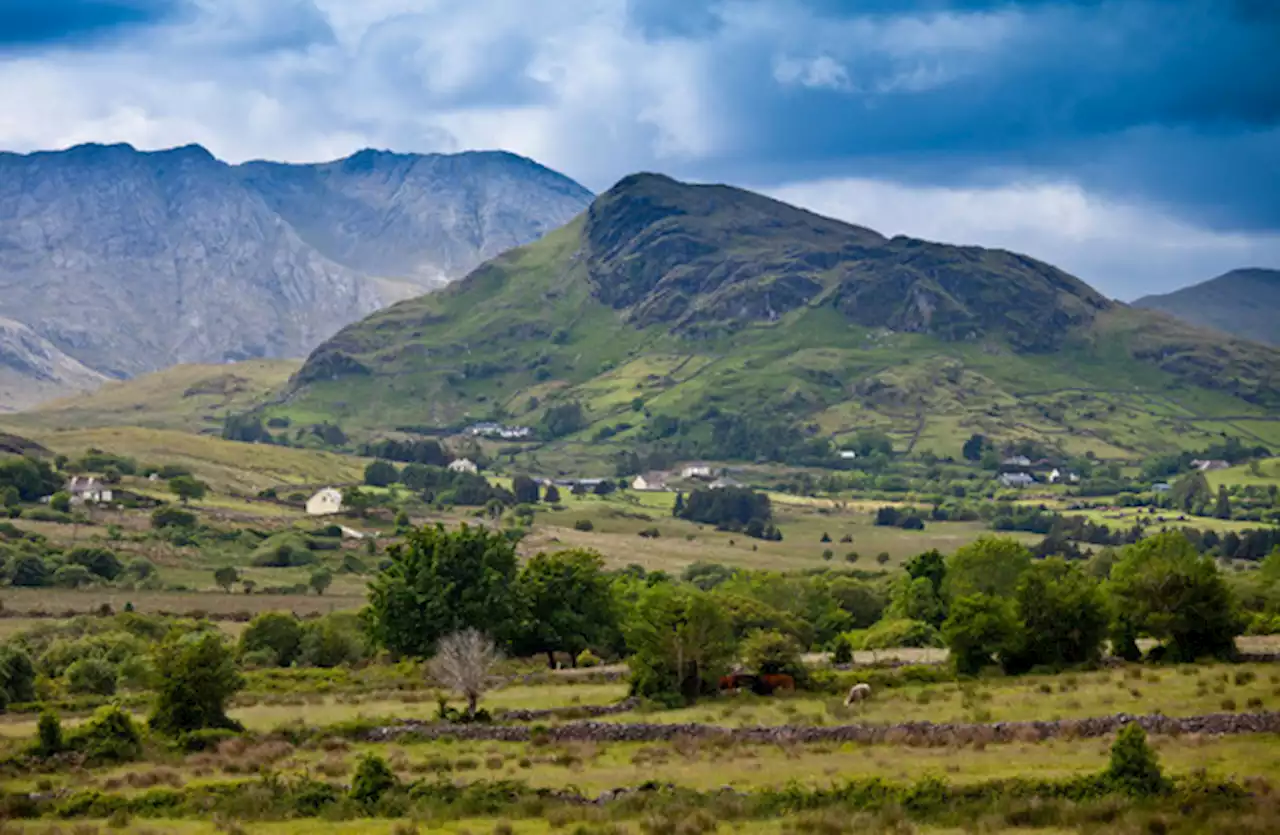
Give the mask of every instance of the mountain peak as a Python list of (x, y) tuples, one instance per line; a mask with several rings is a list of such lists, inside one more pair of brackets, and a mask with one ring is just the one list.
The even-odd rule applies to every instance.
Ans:
[(1209, 280), (1168, 293), (1143, 297), (1133, 302), (1133, 306), (1158, 310), (1195, 325), (1221, 331), (1238, 337), (1280, 346), (1280, 270), (1257, 267), (1247, 267), (1232, 270)]

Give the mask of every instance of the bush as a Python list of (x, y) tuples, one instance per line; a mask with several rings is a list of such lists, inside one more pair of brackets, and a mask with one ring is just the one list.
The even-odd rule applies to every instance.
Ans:
[(304, 666), (328, 668), (357, 663), (368, 657), (369, 649), (365, 635), (354, 615), (335, 614), (313, 621), (304, 626), (299, 648), (298, 663)]
[(952, 602), (949, 615), (942, 629), (943, 635), (956, 671), (963, 675), (976, 675), (982, 668), (1007, 655), (1020, 641), (1020, 626), (1011, 601), (978, 592)]
[(906, 619), (887, 618), (860, 632), (849, 633), (848, 637), (854, 649), (870, 650), (900, 648), (934, 648), (944, 646), (938, 630), (925, 622)]
[(49, 569), (43, 559), (34, 555), (26, 555), (15, 561), (10, 571), (10, 584), (16, 587), (44, 587), (49, 585), (51, 578)]
[(585, 649), (575, 658), (575, 666), (582, 668), (590, 668), (599, 666), (603, 661), (589, 649)]
[(152, 512), (151, 523), (154, 529), (166, 529), (170, 528), (185, 529), (192, 529), (196, 527), (197, 519), (194, 513), (175, 507), (162, 507)]
[(574, 529), (581, 532), (590, 532), (594, 530), (594, 526), (591, 520), (587, 519), (581, 519), (574, 522)]
[(97, 765), (128, 762), (137, 759), (142, 753), (141, 735), (131, 716), (118, 706), (108, 706), (99, 710), (92, 719), (75, 730), (67, 740), (67, 747), (83, 754), (87, 765)]
[(167, 641), (156, 653), (156, 671), (159, 684), (155, 708), (149, 720), (152, 728), (174, 736), (206, 728), (239, 729), (239, 725), (226, 715), (225, 708), (231, 696), (243, 686), (243, 679), (235, 665), (233, 656), (223, 643), (220, 636), (212, 632), (198, 632)]
[(1148, 744), (1146, 734), (1142, 727), (1135, 723), (1130, 723), (1120, 731), (1111, 749), (1109, 764), (1105, 776), (1115, 789), (1136, 796), (1149, 796), (1164, 793), (1169, 786), (1162, 773), (1156, 754)]
[(96, 547), (74, 548), (65, 555), (68, 563), (82, 566), (95, 575), (109, 581), (114, 580), (125, 570), (123, 565), (115, 553), (108, 549)]
[(398, 781), (386, 761), (374, 754), (367, 754), (360, 760), (355, 773), (350, 791), (350, 798), (363, 806), (371, 806), (377, 803), (386, 792), (396, 788)]
[(75, 589), (92, 584), (94, 580), (94, 576), (88, 569), (81, 565), (70, 564), (61, 566), (53, 574), (53, 585), (63, 588)]
[(30, 657), (21, 648), (6, 645), (0, 647), (0, 696), (5, 704), (35, 701), (35, 687), (36, 672)]
[(741, 656), (748, 669), (761, 674), (783, 674), (790, 675), (798, 681), (805, 677), (807, 670), (801, 658), (802, 648), (794, 638), (777, 631), (755, 630), (743, 640), (740, 649)]
[(314, 563), (316, 559), (307, 540), (300, 534), (293, 532), (274, 535), (261, 543), (253, 553), (251, 561), (253, 566), (281, 568), (304, 566)]
[(300, 654), (303, 635), (303, 626), (294, 615), (277, 612), (269, 612), (256, 615), (241, 635), (239, 647), (243, 657), (251, 653), (268, 653), (274, 666), (285, 667), (291, 666)]
[(116, 692), (118, 677), (117, 668), (109, 662), (99, 658), (83, 658), (71, 664), (67, 669), (65, 675), (70, 693), (109, 696)]
[(57, 714), (46, 710), (39, 717), (37, 729), (37, 737), (33, 752), (38, 756), (47, 757), (55, 755), (61, 752), (65, 745), (61, 723)]
[(831, 650), (833, 663), (838, 664), (848, 664), (853, 662), (853, 648), (847, 635), (839, 635), (833, 640)]

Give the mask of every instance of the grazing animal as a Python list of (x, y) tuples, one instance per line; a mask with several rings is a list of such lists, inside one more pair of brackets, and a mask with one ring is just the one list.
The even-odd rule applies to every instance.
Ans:
[(735, 673), (727, 675), (721, 677), (719, 683), (719, 689), (723, 691), (731, 691), (747, 689), (758, 693), (761, 682), (758, 677), (750, 674)]
[(792, 676), (784, 674), (767, 674), (760, 677), (761, 681), (767, 689), (767, 694), (779, 690), (795, 691), (795, 682)]
[(858, 683), (851, 687), (844, 703), (846, 707), (856, 702), (861, 702), (871, 697), (871, 688), (869, 684), (863, 683)]

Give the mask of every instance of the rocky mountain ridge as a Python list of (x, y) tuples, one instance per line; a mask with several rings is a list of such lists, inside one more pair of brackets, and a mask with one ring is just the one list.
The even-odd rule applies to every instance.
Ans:
[(29, 396), (4, 398), (10, 407), (92, 384), (92, 373), (120, 378), (183, 363), (302, 356), (341, 327), (395, 301), (438, 287), (506, 248), (528, 242), (571, 219), (587, 205), (591, 195), (575, 182), (512, 154), (402, 155), (368, 151), (329, 164), (291, 165), (257, 162), (232, 167), (197, 145), (146, 153), (125, 145), (86, 145), (59, 152), (0, 154), (0, 316), (24, 327), (28, 333), (92, 372), (67, 374), (65, 386), (28, 383), (15, 349), (0, 359), (11, 388), (23, 388)]

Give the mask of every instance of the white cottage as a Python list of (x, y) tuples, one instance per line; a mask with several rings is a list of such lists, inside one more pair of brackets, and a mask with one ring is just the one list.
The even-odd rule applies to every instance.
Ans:
[(308, 515), (317, 516), (333, 515), (343, 512), (343, 499), (342, 492), (335, 488), (325, 488), (313, 495), (306, 503), (306, 511)]
[(457, 473), (467, 473), (476, 474), (479, 470), (478, 466), (472, 461), (466, 458), (461, 458), (455, 460), (449, 464), (448, 470)]

